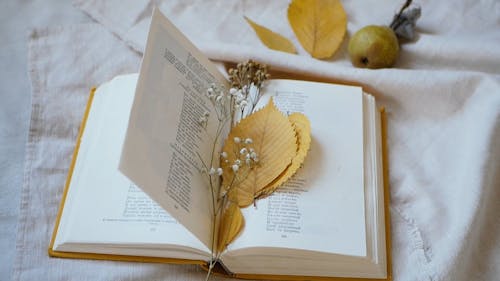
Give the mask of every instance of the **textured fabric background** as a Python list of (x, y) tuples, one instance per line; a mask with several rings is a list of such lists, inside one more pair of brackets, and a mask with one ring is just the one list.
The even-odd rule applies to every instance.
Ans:
[[(331, 61), (321, 61), (310, 58), (295, 40), (285, 16), (288, 1), (109, 1), (78, 0), (74, 3), (101, 25), (84, 25), (38, 30), (31, 38), (29, 67), (32, 84), (32, 115), (26, 156), (16, 254), (13, 276), (15, 280), (45, 279), (122, 280), (136, 279), (201, 280), (204, 274), (197, 267), (126, 263), (77, 261), (47, 258), (46, 251), (88, 89), (116, 75), (137, 71), (152, 8), (156, 4), (204, 52), (214, 60), (239, 61), (251, 58), (267, 63), (274, 69), (336, 81), (362, 84), (386, 107), (388, 120), (394, 276), (396, 280), (496, 280), (500, 273), (500, 180), (498, 175), (500, 156), (500, 48), (500, 4), (496, 1), (421, 1), (422, 17), (418, 23), (420, 35), (417, 41), (403, 45), (400, 59), (394, 68), (374, 71), (353, 68), (347, 58), (345, 44)], [(343, 1), (349, 17), (348, 29), (350, 34), (364, 25), (388, 23), (401, 2), (392, 0), (372, 1)], [(243, 14), (291, 39), (299, 49), (299, 56), (271, 51), (263, 47), (243, 20)]]

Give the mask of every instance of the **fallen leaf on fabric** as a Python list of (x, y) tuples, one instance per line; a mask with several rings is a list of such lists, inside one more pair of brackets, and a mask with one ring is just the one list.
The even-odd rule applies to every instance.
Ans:
[(284, 52), (295, 54), (296, 50), (294, 46), (288, 39), (281, 35), (267, 28), (256, 23), (247, 17), (244, 17), (245, 19), (253, 29), (262, 43), (271, 49)]
[(314, 58), (323, 59), (331, 57), (337, 50), (340, 46), (345, 36), (347, 24), (347, 16), (343, 7), (339, 0), (292, 0), (288, 8), (288, 20), (298, 40), (306, 51)]

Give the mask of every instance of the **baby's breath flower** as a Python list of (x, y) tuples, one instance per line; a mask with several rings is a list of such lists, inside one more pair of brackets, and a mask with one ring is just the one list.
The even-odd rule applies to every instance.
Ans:
[(241, 139), (238, 137), (234, 137), (234, 141), (237, 145), (238, 144), (241, 142)]
[(221, 154), (221, 157), (225, 159), (229, 156), (228, 155), (227, 152), (223, 151)]
[(253, 142), (254, 141), (250, 138), (246, 138), (245, 140), (245, 144), (252, 144)]
[(241, 165), (241, 160), (237, 159), (236, 159), (234, 163), (239, 166)]
[(236, 95), (238, 92), (239, 91), (235, 88), (230, 88), (229, 93), (231, 95)]
[(240, 91), (236, 96), (236, 100), (235, 100), (238, 104), (245, 99), (245, 97)]
[(253, 159), (257, 158), (257, 153), (254, 151), (253, 150), (250, 154), (250, 157)]
[(223, 173), (223, 172), (222, 168), (217, 168), (217, 175), (221, 176)]
[(235, 164), (231, 166), (233, 167), (232, 168), (233, 172), (235, 172), (236, 174), (237, 170), (238, 172), (239, 166)]
[(209, 175), (214, 175), (216, 172), (215, 168), (213, 167), (212, 167), (209, 172)]
[(246, 154), (247, 152), (247, 148), (243, 148), (240, 150), (240, 154)]

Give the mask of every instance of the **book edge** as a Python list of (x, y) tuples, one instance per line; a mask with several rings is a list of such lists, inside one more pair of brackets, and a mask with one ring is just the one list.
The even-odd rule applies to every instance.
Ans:
[(97, 89), (96, 87), (92, 87), (90, 91), (89, 97), (87, 102), (82, 120), (80, 126), (75, 146), (73, 153), (64, 188), (63, 192), (56, 217), (56, 219), (48, 250), (49, 256), (53, 256), (54, 252), (55, 252), (53, 248), (57, 234), (65, 203), (73, 173), (77, 158), (82, 136), (86, 125), (91, 106), (93, 102), (94, 96)]

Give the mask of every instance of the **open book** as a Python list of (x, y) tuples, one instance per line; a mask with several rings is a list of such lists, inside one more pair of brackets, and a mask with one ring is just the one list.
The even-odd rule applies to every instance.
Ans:
[[(60, 257), (189, 263), (206, 265), (212, 257), (211, 245), (213, 233), (209, 190), (203, 180), (197, 154), (204, 156), (210, 153), (212, 144), (205, 141), (204, 132), (195, 123), (204, 111), (211, 111), (204, 93), (212, 82), (228, 85), (226, 80), (212, 63), (205, 57), (156, 9), (153, 16), (140, 73), (119, 76), (97, 88), (91, 95), (80, 133), (49, 251), (49, 255)], [(234, 277), (287, 279), (343, 277), (390, 279), (390, 269), (386, 189), (383, 182), (381, 115), (372, 96), (367, 94), (359, 87), (290, 80), (269, 80), (265, 86), (263, 104), (272, 97), (278, 108), (284, 113), (301, 112), (310, 118), (312, 143), (305, 162), (299, 172), (274, 194), (243, 210), (245, 225), (242, 233), (220, 256), (219, 263), (226, 273)]]

